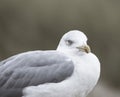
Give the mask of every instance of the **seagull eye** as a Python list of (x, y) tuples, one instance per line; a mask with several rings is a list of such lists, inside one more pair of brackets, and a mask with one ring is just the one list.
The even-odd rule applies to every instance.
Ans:
[(68, 45), (72, 45), (74, 42), (71, 40), (66, 40), (66, 44)]

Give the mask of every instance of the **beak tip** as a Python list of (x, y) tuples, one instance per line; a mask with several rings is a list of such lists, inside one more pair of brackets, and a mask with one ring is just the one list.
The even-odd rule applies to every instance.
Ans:
[(87, 45), (84, 47), (84, 49), (86, 53), (90, 53), (91, 51), (90, 47)]
[(91, 51), (90, 47), (88, 46), (90, 45), (86, 45), (82, 47), (77, 47), (78, 49), (87, 53), (90, 53)]

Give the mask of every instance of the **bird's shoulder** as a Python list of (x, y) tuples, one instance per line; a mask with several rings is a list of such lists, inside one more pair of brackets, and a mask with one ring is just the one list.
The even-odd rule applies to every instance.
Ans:
[(17, 63), (19, 63), (20, 66), (20, 63), (26, 65), (26, 66), (29, 65), (27, 66), (31, 65), (27, 63), (32, 63), (30, 64), (34, 63), (34, 67), (36, 63), (37, 66), (38, 62), (40, 66), (40, 63), (43, 67), (44, 65), (48, 65), (48, 64), (41, 64), (43, 63), (45, 62), (46, 63), (49, 61), (49, 65), (57, 62), (72, 62), (72, 61), (69, 57), (62, 53), (58, 51), (54, 50), (48, 50), (44, 51), (38, 50), (34, 50), (36, 51), (31, 51), (25, 52), (18, 54), (17, 54), (6, 59), (0, 62), (0, 66), (13, 63), (15, 65)]

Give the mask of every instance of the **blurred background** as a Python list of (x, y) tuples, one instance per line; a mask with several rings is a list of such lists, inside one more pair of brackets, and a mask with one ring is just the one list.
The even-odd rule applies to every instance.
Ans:
[(101, 77), (98, 84), (94, 90), (88, 97), (120, 97), (120, 0), (0, 0), (0, 60), (2, 60), (15, 54), (16, 54), (27, 51), (34, 50), (39, 50), (56, 49), (57, 46), (62, 35), (70, 30), (74, 30), (75, 29), (83, 31), (88, 37), (89, 39), (88, 43), (92, 48), (92, 52), (93, 52), (99, 57), (101, 64)]

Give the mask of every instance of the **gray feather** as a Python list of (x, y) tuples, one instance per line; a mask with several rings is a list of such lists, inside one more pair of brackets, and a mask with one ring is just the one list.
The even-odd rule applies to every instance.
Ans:
[[(14, 90), (13, 91), (17, 90), (16, 91), (22, 90), (24, 87), (42, 84), (47, 83), (51, 83), (49, 82), (56, 83), (62, 81), (71, 76), (73, 72), (74, 68), (73, 62), (67, 57), (60, 53), (56, 51), (32, 51), (30, 52), (22, 53), (9, 58), (5, 60), (0, 62), (0, 95), (3, 93), (3, 94), (7, 95), (7, 90), (9, 95), (9, 96), (3, 96), (2, 94), (2, 97), (11, 97), (16, 93), (10, 92), (10, 91)], [(4, 92), (2, 92), (1, 94), (1, 91), (4, 91), (6, 90), (5, 94)], [(21, 95), (17, 96), (15, 97), (21, 97), (19, 96)], [(11, 94), (12, 96), (10, 96)]]

